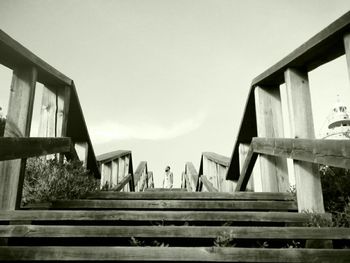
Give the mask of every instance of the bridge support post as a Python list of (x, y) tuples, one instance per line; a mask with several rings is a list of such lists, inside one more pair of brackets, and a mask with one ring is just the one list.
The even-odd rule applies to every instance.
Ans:
[[(287, 89), (287, 98), (290, 123), (291, 135), (295, 138), (304, 138), (313, 139), (315, 138), (311, 102), (308, 75), (307, 73), (293, 68), (288, 68), (285, 72), (285, 81)], [(321, 213), (325, 212), (324, 208), (321, 181), (318, 169), (318, 165), (295, 160), (293, 161), (297, 194), (298, 207), (299, 212), (304, 211), (316, 212)]]
[[(239, 167), (242, 169), (244, 165), (246, 158), (250, 145), (248, 144), (240, 143), (239, 146)], [(257, 184), (261, 185), (261, 181), (260, 177), (257, 183), (256, 180), (257, 182), (256, 178), (253, 177), (255, 176), (254, 169), (253, 171), (248, 182), (246, 189), (248, 191), (261, 191), (261, 187), (256, 187), (259, 189), (256, 189), (255, 185)]]
[[(29, 137), (32, 117), (37, 73), (36, 69), (33, 67), (31, 68), (15, 69), (13, 73), (8, 111), (4, 137)], [(0, 162), (0, 210), (14, 210), (19, 208), (21, 200), (25, 166), (26, 160), (24, 159), (13, 160)]]
[[(271, 87), (255, 87), (255, 97), (256, 113), (258, 137), (270, 137), (275, 138), (284, 137), (283, 124), (281, 101), (279, 86), (275, 86)], [(262, 192), (286, 192), (289, 188), (289, 182), (287, 162), (284, 158), (262, 155), (260, 158), (260, 167), (262, 187)]]

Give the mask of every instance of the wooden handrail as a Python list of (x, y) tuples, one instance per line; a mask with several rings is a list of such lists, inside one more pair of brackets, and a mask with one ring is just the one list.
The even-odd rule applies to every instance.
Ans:
[(96, 158), (99, 163), (105, 163), (113, 160), (119, 158), (126, 156), (131, 154), (131, 151), (127, 150), (116, 150), (118, 151), (114, 151), (99, 155)]
[(201, 154), (210, 160), (223, 166), (228, 167), (230, 163), (230, 158), (227, 157), (213, 152), (204, 152)]
[(135, 186), (136, 186), (141, 178), (141, 177), (143, 170), (147, 168), (147, 162), (145, 161), (141, 161), (138, 166), (135, 172), (134, 173), (134, 180)]
[(5, 137), (0, 139), (0, 161), (17, 159), (33, 157), (51, 154), (60, 153), (69, 153), (71, 150), (71, 139), (62, 137), (60, 138), (37, 138), (39, 137), (23, 138)]
[(38, 81), (45, 85), (66, 85), (70, 86), (72, 81), (72, 80), (37, 56), (15, 40), (5, 33), (4, 31), (0, 30), (0, 51), (1, 49), (0, 63), (9, 68), (14, 69), (25, 66), (29, 66), (37, 68), (38, 72)]
[(255, 78), (251, 84), (249, 94), (246, 103), (244, 113), (234, 147), (228, 172), (226, 178), (232, 180), (238, 180), (240, 175), (239, 160), (239, 146), (241, 143), (248, 144), (251, 142), (252, 138), (257, 136), (257, 130), (254, 97), (254, 87), (262, 85), (267, 88), (271, 87), (272, 88), (283, 83), (284, 83), (284, 71), (288, 68), (302, 68), (308, 71), (310, 71), (340, 56), (345, 54), (343, 39), (344, 35), (350, 31), (350, 12), (348, 12), (313, 37), (280, 61)]
[(331, 140), (309, 139), (296, 139), (274, 138), (253, 138), (239, 179), (236, 187), (236, 191), (244, 191), (252, 171), (256, 159), (258, 154), (262, 154), (292, 159), (302, 161), (350, 169), (350, 140)]

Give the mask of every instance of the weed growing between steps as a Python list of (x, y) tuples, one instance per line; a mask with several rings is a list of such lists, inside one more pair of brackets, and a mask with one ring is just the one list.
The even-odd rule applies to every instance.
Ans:
[(54, 159), (50, 160), (46, 160), (43, 158), (29, 158), (27, 162), (23, 188), (22, 201), (22, 206), (30, 203), (47, 202), (63, 199), (68, 200), (81, 198), (90, 193), (99, 189), (99, 180), (95, 179), (91, 173), (84, 167), (80, 161), (66, 162), (62, 164), (58, 162)]

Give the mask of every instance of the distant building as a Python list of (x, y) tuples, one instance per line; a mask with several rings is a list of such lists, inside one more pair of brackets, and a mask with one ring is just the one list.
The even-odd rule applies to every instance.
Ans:
[(331, 113), (330, 114), (327, 119), (327, 128), (325, 134), (323, 135), (323, 139), (350, 139), (350, 119), (348, 110), (346, 106), (338, 99), (337, 103), (334, 106)]

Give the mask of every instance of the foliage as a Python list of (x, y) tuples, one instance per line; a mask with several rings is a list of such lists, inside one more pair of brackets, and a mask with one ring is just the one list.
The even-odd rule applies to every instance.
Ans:
[(167, 247), (170, 245), (163, 242), (160, 242), (156, 240), (152, 240), (148, 246), (144, 240), (141, 240), (134, 238), (136, 237), (131, 237), (131, 239), (129, 241), (130, 245), (133, 246), (138, 246), (138, 247), (142, 246), (146, 246), (163, 247)]
[(331, 218), (328, 217), (321, 214), (314, 213), (309, 211), (304, 211), (309, 217), (309, 218), (308, 222), (304, 223), (304, 226), (309, 227), (319, 227), (317, 228), (324, 227), (331, 227), (333, 224)]
[(219, 247), (234, 247), (237, 245), (234, 242), (234, 235), (232, 231), (230, 232), (223, 232), (221, 235), (217, 236), (215, 240), (214, 241), (214, 246)]
[(83, 167), (82, 162), (78, 161), (59, 163), (56, 159), (48, 160), (41, 158), (32, 158), (27, 160), (25, 176), (23, 189), (22, 204), (24, 204), (39, 202), (48, 202), (61, 199), (66, 199), (70, 200), (84, 197), (87, 194), (98, 189), (99, 185), (99, 181), (93, 177), (93, 175)]
[(322, 187), (325, 208), (326, 212), (332, 213), (333, 221), (333, 226), (338, 227), (350, 227), (350, 170), (345, 169), (326, 166), (321, 166), (320, 168)]
[(6, 122), (6, 118), (0, 117), (0, 137), (3, 137), (5, 129)]

